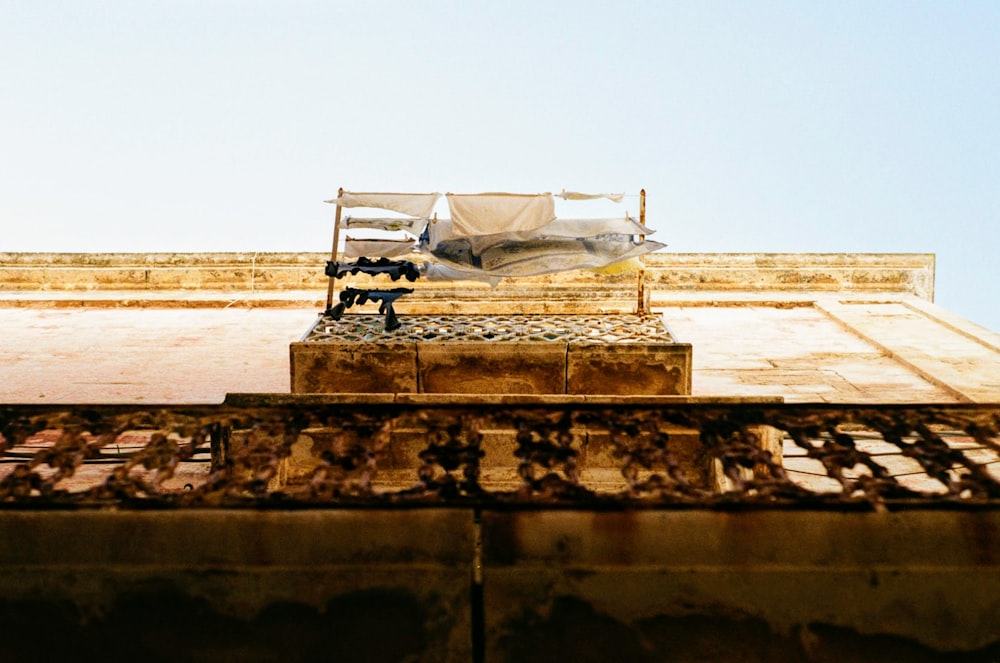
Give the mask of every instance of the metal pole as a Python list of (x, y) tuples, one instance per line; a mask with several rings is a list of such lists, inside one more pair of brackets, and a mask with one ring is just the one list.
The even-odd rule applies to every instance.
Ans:
[[(638, 281), (637, 286), (637, 311), (640, 316), (646, 315), (645, 296), (645, 273), (644, 262), (638, 271), (637, 277)], [(644, 188), (640, 190), (639, 213), (639, 220), (641, 225), (645, 226), (646, 208), (646, 193)], [(639, 239), (644, 240), (646, 236), (642, 235)], [(642, 261), (640, 256), (640, 263)]]
[[(331, 254), (331, 261), (337, 261), (338, 253), (339, 236), (342, 207), (338, 202), (336, 208), (332, 247)], [(332, 307), (335, 283), (335, 277), (330, 275), (328, 286), (326, 302), (326, 311), (329, 311)], [(343, 186), (338, 189), (338, 201), (342, 196), (344, 192)]]

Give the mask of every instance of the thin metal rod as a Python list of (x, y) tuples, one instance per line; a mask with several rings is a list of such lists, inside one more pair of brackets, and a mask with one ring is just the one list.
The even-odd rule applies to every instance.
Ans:
[[(645, 292), (645, 271), (644, 264), (639, 268), (637, 276), (637, 314), (643, 316), (647, 313), (645, 301), (646, 297)], [(646, 207), (646, 193), (644, 188), (640, 190), (639, 213), (639, 220), (641, 225), (645, 227)], [(644, 241), (645, 235), (640, 235), (640, 241)]]
[[(331, 254), (331, 261), (337, 261), (338, 253), (339, 236), (342, 208), (338, 201), (336, 209)], [(329, 311), (332, 307), (335, 284), (335, 277), (330, 275), (328, 286), (326, 302), (326, 311)], [(342, 186), (338, 190), (338, 200), (342, 197), (344, 190)]]

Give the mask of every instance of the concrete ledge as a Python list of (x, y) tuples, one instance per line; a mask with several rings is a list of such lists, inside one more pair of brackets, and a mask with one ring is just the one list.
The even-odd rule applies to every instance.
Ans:
[[(111, 299), (137, 303), (158, 298), (163, 302), (182, 300), (191, 305), (184, 293), (199, 291), (217, 293), (200, 301), (258, 300), (260, 306), (283, 300), (276, 293), (312, 293), (311, 303), (324, 299), (327, 282), (322, 270), (329, 255), (321, 253), (69, 254), (65, 253), (0, 253), (0, 301), (5, 305), (50, 305), (54, 302), (99, 303), (107, 300), (94, 293), (117, 293)], [(812, 292), (903, 293), (933, 301), (934, 261), (933, 254), (698, 254), (658, 253), (643, 257), (646, 291), (807, 291)], [(580, 271), (518, 279), (504, 279), (496, 289), (480, 283), (420, 283), (416, 292), (399, 302), (400, 313), (493, 312), (515, 308), (524, 312), (631, 312), (637, 307), (639, 272), (625, 269), (619, 272)], [(371, 278), (361, 276), (344, 280), (366, 288)], [(301, 296), (296, 294), (291, 300), (301, 303)]]
[(756, 254), (675, 254), (659, 253), (645, 256), (647, 288), (657, 291), (681, 290), (758, 291), (863, 292), (907, 293), (932, 302), (934, 295), (935, 259), (934, 254), (821, 254), (811, 253), (777, 254), (764, 253)]
[(238, 407), (279, 407), (300, 405), (353, 404), (361, 405), (397, 403), (430, 407), (460, 405), (570, 405), (584, 403), (628, 407), (632, 405), (653, 405), (670, 406), (690, 404), (717, 405), (751, 404), (760, 405), (781, 403), (785, 400), (780, 396), (761, 396), (615, 395), (599, 394), (593, 395), (485, 393), (481, 394), (361, 393), (229, 393), (223, 404)]
[(114, 308), (199, 309), (298, 308), (313, 309), (319, 313), (325, 306), (325, 294), (317, 291), (276, 290), (272, 291), (199, 290), (46, 290), (0, 291), (0, 307), (9, 308), (60, 309), (85, 307), (103, 309)]

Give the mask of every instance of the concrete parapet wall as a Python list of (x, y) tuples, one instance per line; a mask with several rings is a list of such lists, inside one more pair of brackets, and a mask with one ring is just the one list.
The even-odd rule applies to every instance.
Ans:
[[(140, 254), (0, 253), (0, 291), (93, 291), (110, 290), (147, 291), (182, 290), (258, 291), (266, 292), (307, 290), (325, 294), (327, 280), (322, 271), (329, 254), (317, 253), (160, 253)], [(934, 289), (934, 256), (930, 254), (769, 254), (765, 253), (729, 254), (660, 253), (643, 257), (646, 287), (656, 290), (840, 291), (905, 293), (932, 301)], [(420, 299), (422, 292), (437, 298), (506, 300), (517, 301), (527, 292), (542, 294), (550, 300), (585, 297), (599, 292), (602, 299), (622, 300), (618, 308), (635, 305), (638, 277), (636, 270), (599, 273), (585, 270), (545, 276), (505, 280), (495, 289), (484, 284), (420, 282), (413, 299)], [(365, 286), (366, 277), (344, 279)]]
[(304, 253), (106, 253), (91, 254), (55, 253), (0, 253), (0, 284), (6, 290), (160, 290), (195, 289), (218, 290), (321, 289), (327, 281), (323, 275), (324, 258), (322, 254)]
[(828, 254), (806, 253), (773, 254), (763, 253), (675, 254), (659, 253), (645, 257), (647, 287), (656, 290), (766, 291), (879, 292), (910, 294), (922, 299), (934, 300), (935, 258), (933, 254)]

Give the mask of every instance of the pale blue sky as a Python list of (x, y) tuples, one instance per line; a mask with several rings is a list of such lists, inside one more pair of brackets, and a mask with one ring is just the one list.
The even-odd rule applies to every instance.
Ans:
[(936, 252), (938, 304), (1000, 331), (1000, 230), (1000, 2), (712, 2), (498, 2), (169, 0), (156, 1), (0, 1), (0, 251), (322, 251), (328, 248), (332, 209), (320, 202), (338, 189), (416, 191), (649, 191), (648, 220), (672, 251)]

